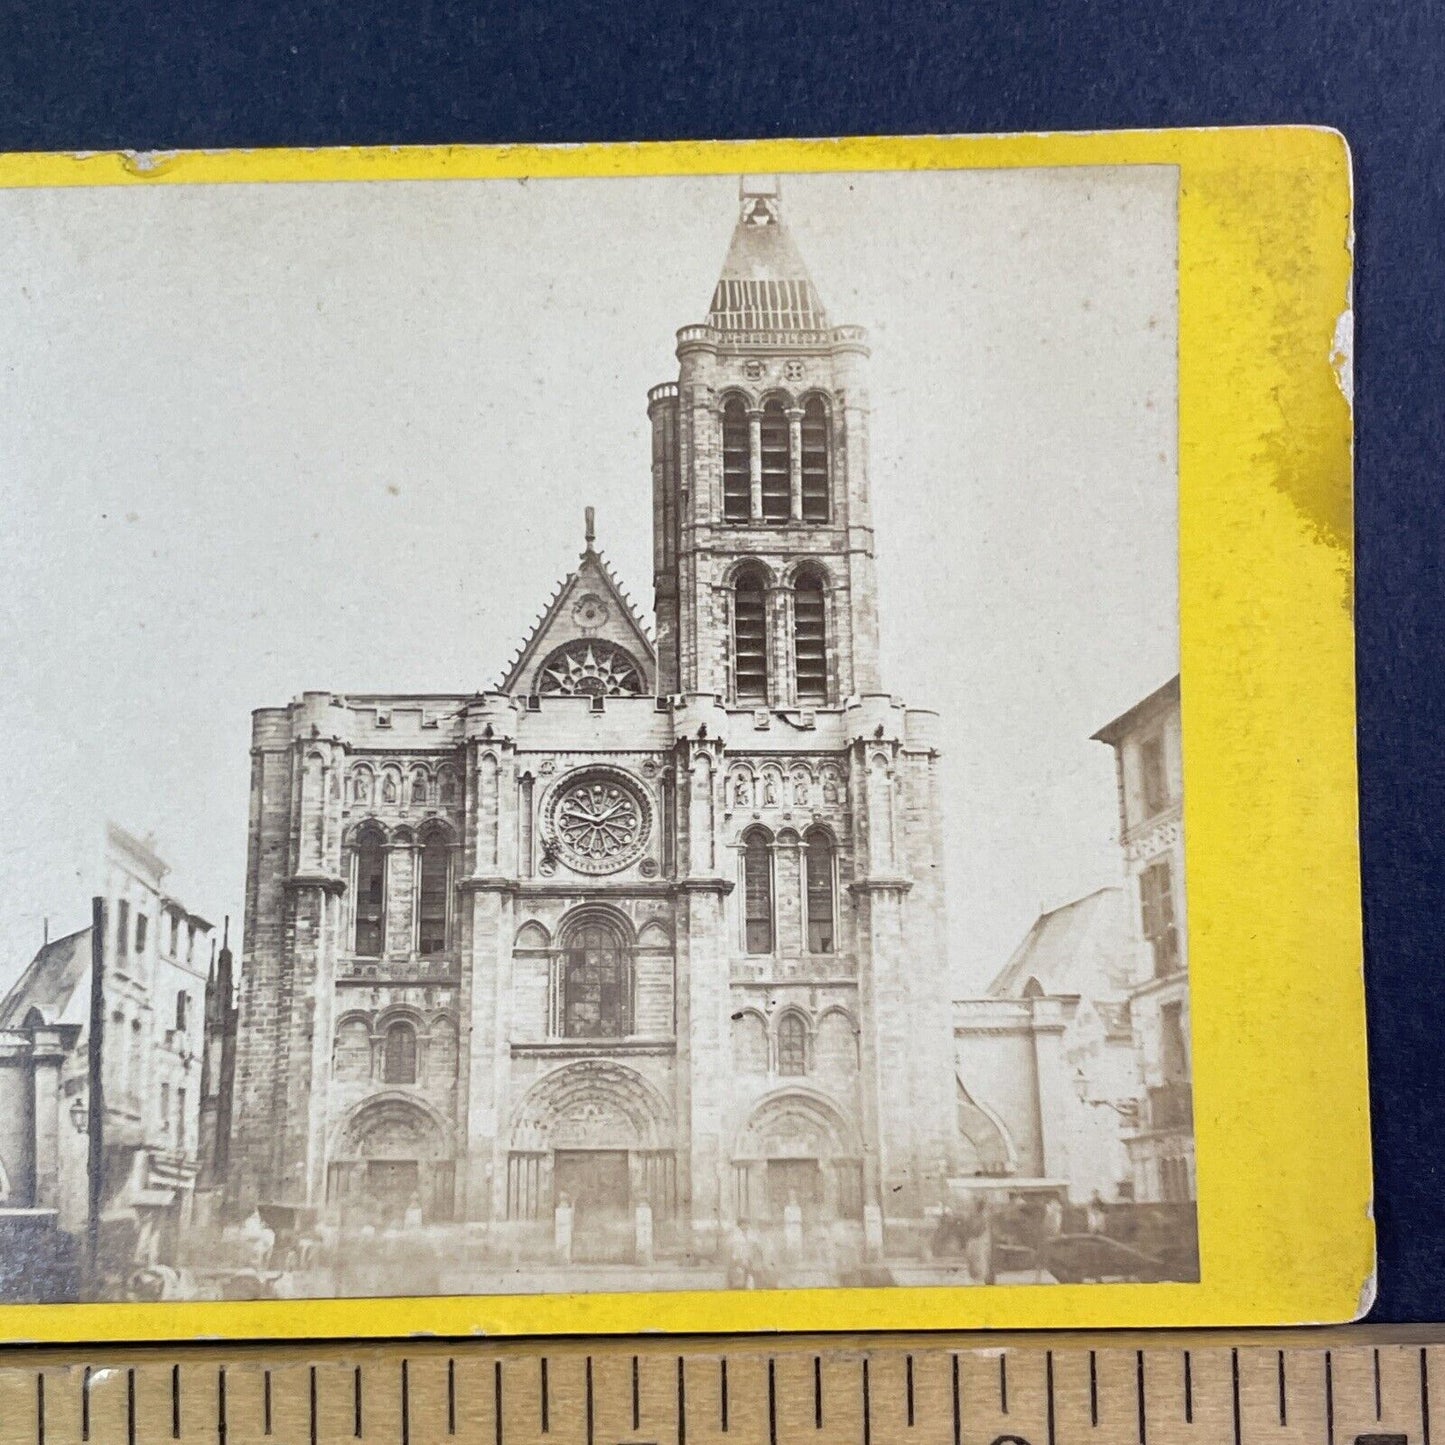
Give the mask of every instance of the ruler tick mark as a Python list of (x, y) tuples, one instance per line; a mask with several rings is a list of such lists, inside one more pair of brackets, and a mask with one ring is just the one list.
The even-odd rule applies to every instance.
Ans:
[(549, 1382), (548, 1357), (542, 1356), (540, 1362), (540, 1426), (542, 1434), (549, 1433), (550, 1428), (549, 1411)]
[(409, 1361), (404, 1357), (401, 1363), (400, 1388), (400, 1419), (401, 1445), (410, 1445), (410, 1403), (409, 1380)]
[(1333, 1360), (1331, 1350), (1326, 1350), (1324, 1354), (1324, 1377), (1326, 1414), (1325, 1419), (1327, 1445), (1333, 1445), (1335, 1430), (1334, 1413), (1335, 1415), (1334, 1400)]
[(770, 1445), (777, 1445), (776, 1391), (775, 1370), (775, 1361), (769, 1356), (767, 1378), (769, 1438)]
[(1099, 1422), (1098, 1395), (1097, 1365), (1096, 1352), (1090, 1349), (1089, 1356), (1089, 1391), (1091, 1426), (1097, 1427)]
[(719, 1384), (721, 1428), (725, 1433), (729, 1428), (729, 1407), (727, 1361), (724, 1357), (719, 1360), (720, 1375)]
[(494, 1364), (494, 1431), (495, 1445), (502, 1445), (503, 1439), (503, 1387), (502, 1364), (498, 1359)]
[(815, 1355), (813, 1360), (814, 1374), (814, 1411), (815, 1429), (821, 1429), (823, 1424), (821, 1361), (820, 1357)]
[(136, 1439), (136, 1408), (135, 1371), (133, 1367), (127, 1369), (127, 1437), (128, 1445), (135, 1445)]
[(1001, 1352), (999, 1356), (999, 1384), (1001, 1413), (1007, 1415), (1009, 1411), (1008, 1402), (1007, 1355)]
[(1141, 1349), (1136, 1351), (1136, 1384), (1139, 1445), (1146, 1445), (1146, 1400), (1144, 1351)]
[(318, 1435), (317, 1382), (317, 1368), (313, 1364), (309, 1369), (308, 1393), (309, 1407), (309, 1433), (310, 1445), (317, 1445)]
[(1186, 1349), (1183, 1353), (1183, 1381), (1184, 1415), (1186, 1424), (1193, 1424), (1193, 1401), (1191, 1353)]
[(585, 1396), (586, 1418), (586, 1445), (593, 1445), (594, 1435), (594, 1405), (593, 1366), (592, 1355), (587, 1355), (585, 1362)]
[(952, 1411), (953, 1439), (954, 1445), (961, 1445), (961, 1402), (959, 1360), (958, 1356), (955, 1352), (951, 1357), (952, 1379)]
[(362, 1438), (364, 1430), (363, 1399), (363, 1378), (361, 1369), (358, 1365), (354, 1370), (353, 1381), (353, 1432), (355, 1438)]
[(632, 1427), (634, 1431), (640, 1430), (640, 1371), (638, 1355), (633, 1354), (632, 1359), (631, 1379), (632, 1387)]
[(1419, 1354), (1421, 1430), (1423, 1445), (1430, 1445), (1431, 1438), (1430, 1427), (1429, 1377), (1427, 1348), (1421, 1347)]
[(456, 1434), (456, 1400), (455, 1377), (455, 1358), (449, 1358), (447, 1364), (447, 1432), (449, 1436)]
[[(268, 1368), (263, 1375), (263, 1434), (269, 1436), (273, 1433), (272, 1424), (272, 1373)], [(178, 1435), (180, 1431), (173, 1432)]]
[(179, 1364), (173, 1364), (171, 1371), (171, 1430), (172, 1438), (179, 1439), (181, 1434), (181, 1377)]
[(1278, 1420), (1281, 1427), (1287, 1426), (1288, 1420), (1286, 1370), (1284, 1351), (1280, 1349), (1277, 1353), (1277, 1383), (1278, 1405)]
[(1055, 1445), (1056, 1422), (1055, 1416), (1054, 1375), (1052, 1350), (1048, 1350), (1045, 1354), (1046, 1414), (1047, 1445)]
[(677, 1358), (677, 1396), (678, 1418), (677, 1431), (678, 1445), (686, 1445), (686, 1402), (685, 1359), (680, 1354)]
[(1373, 1361), (1373, 1378), (1375, 1418), (1378, 1423), (1382, 1418), (1381, 1364), (1379, 1349), (1375, 1347), (1372, 1351)]
[(863, 1421), (863, 1445), (871, 1445), (871, 1410), (869, 1362), (866, 1356), (862, 1359), (862, 1399)]
[(217, 1438), (220, 1445), (225, 1445), (228, 1430), (226, 1404), (226, 1373), (224, 1367), (218, 1368), (217, 1381)]
[(907, 1424), (909, 1428), (913, 1428), (915, 1424), (914, 1405), (914, 1364), (912, 1354), (907, 1354), (905, 1361), (905, 1385)]
[(1232, 1409), (1232, 1416), (1234, 1445), (1241, 1445), (1241, 1412), (1238, 1349), (1231, 1349)]
[(43, 1370), (37, 1372), (36, 1383), (36, 1410), (37, 1432), (37, 1445), (45, 1445), (45, 1379)]
[(81, 1389), (81, 1437), (83, 1442), (88, 1442), (90, 1438), (90, 1399), (92, 1368), (88, 1365), (83, 1369)]

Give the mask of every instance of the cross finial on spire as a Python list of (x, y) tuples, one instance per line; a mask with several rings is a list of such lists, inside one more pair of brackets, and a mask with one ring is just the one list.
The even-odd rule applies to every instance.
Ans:
[(585, 509), (585, 541), (586, 551), (591, 553), (594, 549), (595, 531), (595, 509), (588, 505)]
[(739, 195), (741, 206), (741, 219), (746, 224), (762, 226), (774, 224), (780, 219), (781, 182), (779, 176), (743, 175), (739, 179)]

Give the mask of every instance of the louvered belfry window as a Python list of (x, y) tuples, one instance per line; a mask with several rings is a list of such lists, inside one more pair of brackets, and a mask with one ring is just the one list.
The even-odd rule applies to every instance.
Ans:
[(830, 518), (830, 475), (828, 421), (827, 411), (822, 398), (815, 396), (806, 401), (801, 426), (801, 483), (803, 520), (811, 522), (827, 522)]
[(822, 580), (809, 572), (799, 578), (794, 589), (794, 640), (797, 692), (800, 701), (823, 702), (828, 698), (827, 675), (825, 597)]
[(727, 402), (723, 414), (723, 473), (724, 517), (726, 521), (747, 522), (750, 518), (750, 462), (749, 425), (746, 407), (742, 399), (735, 396)]
[(757, 573), (749, 571), (737, 580), (734, 596), (734, 653), (736, 690), (739, 701), (766, 703), (768, 696), (766, 630), (766, 601), (763, 580)]
[(748, 954), (767, 954), (773, 950), (773, 913), (771, 860), (768, 839), (761, 831), (754, 831), (747, 836), (744, 845), (745, 946)]
[(761, 466), (762, 514), (765, 521), (788, 521), (791, 511), (790, 450), (788, 421), (781, 402), (775, 399), (765, 403), (761, 420)]

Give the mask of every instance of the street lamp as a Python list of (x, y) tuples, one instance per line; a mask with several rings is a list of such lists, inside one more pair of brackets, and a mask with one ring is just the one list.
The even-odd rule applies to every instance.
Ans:
[(73, 1100), (68, 1112), (70, 1119), (77, 1132), (83, 1134), (87, 1132), (89, 1120), (89, 1114), (86, 1104), (82, 1098), (78, 1097)]

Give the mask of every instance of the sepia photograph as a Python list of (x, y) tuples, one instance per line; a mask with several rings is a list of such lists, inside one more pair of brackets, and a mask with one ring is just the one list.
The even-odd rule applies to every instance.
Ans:
[(12, 751), (12, 827), (0, 856), (0, 1302), (150, 1301), (1198, 1281), (1179, 653), (1178, 170), (1134, 166), (0, 190), (0, 413), (8, 516), (1, 722)]

